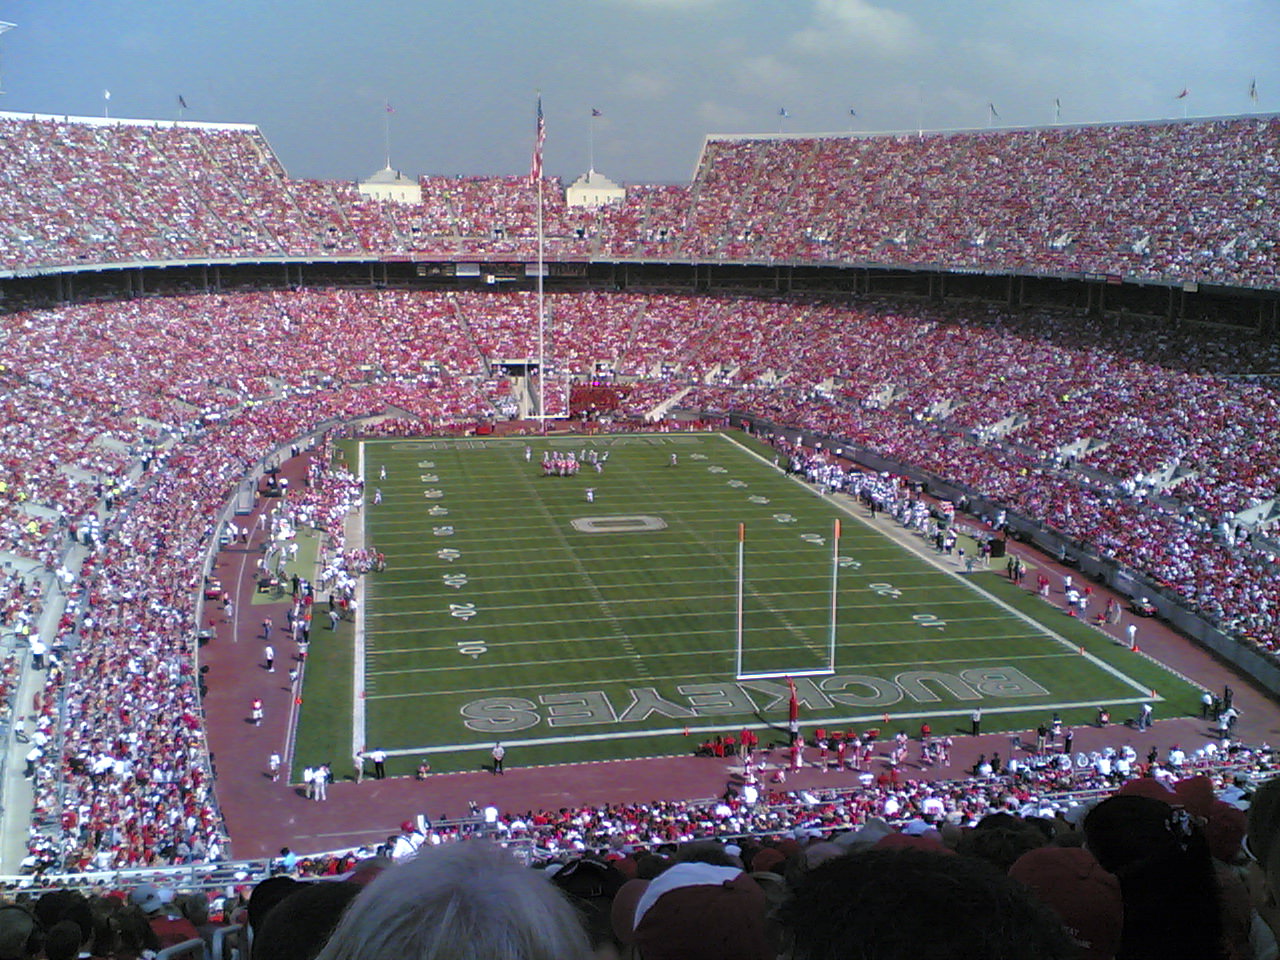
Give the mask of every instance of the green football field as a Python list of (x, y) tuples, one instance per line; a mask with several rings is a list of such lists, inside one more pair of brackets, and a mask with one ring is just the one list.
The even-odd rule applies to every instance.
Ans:
[[(1006, 581), (1002, 569), (964, 574), (954, 558), (902, 546), (905, 531), (843, 498), (824, 497), (776, 469), (768, 449), (735, 435), (681, 433), (568, 438), (378, 440), (348, 445), (347, 462), (365, 476), (364, 545), (386, 555), (387, 569), (366, 576), (358, 620), (316, 640), (307, 666), (295, 761), (349, 756), (356, 744), (388, 751), (391, 772), (406, 772), (426, 757), (436, 771), (479, 769), (496, 739), (505, 744), (509, 766), (686, 753), (715, 734), (755, 727), (765, 742), (786, 732), (788, 675), (796, 682), (804, 727), (915, 731), (926, 718), (937, 733), (968, 732), (970, 711), (982, 707), (985, 730), (1026, 729), (1059, 711), (1069, 724), (1090, 720), (1101, 703), (1121, 720), (1154, 693), (1159, 717), (1195, 710), (1198, 695), (1189, 684)], [(603, 458), (599, 473), (588, 462), (577, 476), (542, 476), (541, 461), (545, 451)]]

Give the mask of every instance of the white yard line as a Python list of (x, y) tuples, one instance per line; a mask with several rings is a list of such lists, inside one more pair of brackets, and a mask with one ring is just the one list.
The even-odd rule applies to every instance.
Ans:
[[(932, 570), (876, 570), (872, 572), (864, 572), (859, 569), (850, 569), (846, 575), (863, 577), (924, 576), (934, 577), (938, 574)], [(459, 568), (510, 567), (510, 559), (497, 561), (468, 561), (464, 564), (459, 564)], [(521, 580), (535, 580), (539, 579), (562, 580), (564, 573), (552, 570), (538, 573), (523, 572)], [(423, 576), (401, 577), (379, 576), (379, 583), (388, 584), (423, 583)], [(705, 563), (684, 565), (663, 564), (663, 570), (675, 574), (690, 570), (705, 571)], [(407, 570), (439, 570), (438, 565), (433, 563), (418, 564), (401, 564), (395, 568), (396, 572)], [(651, 567), (610, 566), (608, 572), (612, 574), (630, 574)], [(569, 558), (560, 559), (541, 556), (538, 561), (540, 566), (547, 567), (556, 564), (573, 565)], [(639, 555), (635, 559), (660, 560), (676, 556), (687, 559), (688, 553), (673, 554), (653, 554)], [(821, 574), (807, 575), (798, 574), (789, 579), (805, 580), (814, 579), (829, 581), (829, 571)], [(776, 561), (772, 565), (787, 566), (783, 561)], [(757, 560), (756, 567), (770, 565)]]
[[(523, 628), (557, 626), (568, 624), (584, 625), (613, 622), (610, 617), (581, 617), (534, 620), (521, 620), (517, 626)], [(695, 611), (678, 610), (673, 612), (645, 614), (645, 620), (656, 621), (685, 618), (690, 619), (717, 616), (716, 610)], [(388, 631), (409, 634), (417, 632), (433, 632), (444, 633), (467, 630), (467, 623), (459, 619), (455, 622), (439, 624), (428, 628), (418, 628), (414, 630)], [(946, 622), (951, 623), (984, 622), (1008, 622), (1009, 618), (1002, 615), (982, 617), (956, 618)], [(901, 623), (909, 626), (916, 621), (877, 621), (870, 623), (853, 625), (865, 630), (872, 630), (883, 624)], [(470, 626), (510, 627), (514, 624), (488, 624), (478, 621)], [(376, 619), (409, 614), (371, 614)], [(810, 608), (806, 611), (793, 611), (794, 613), (807, 612), (819, 612), (821, 608)], [(762, 626), (749, 628), (749, 632), (770, 629)], [(419, 618), (429, 611), (414, 611)], [(814, 627), (827, 628), (826, 624), (818, 624)], [(928, 639), (923, 633), (920, 639)], [(582, 639), (598, 639), (588, 637)], [(1040, 635), (1045, 635), (1042, 629)]]
[[(524, 666), (534, 667), (616, 661), (618, 657), (587, 657), (545, 660), (519, 665), (488, 664), (484, 665), (466, 664), (444, 667), (434, 666), (369, 672), (373, 676), (398, 676), (423, 673), (433, 674), (447, 672), (474, 671), (500, 671), (508, 675)], [(897, 667), (908, 667), (923, 664), (971, 664), (977, 662), (970, 656), (926, 660), (920, 659), (899, 662), (877, 663), (876, 670)], [(1006, 656), (1001, 660), (1031, 660), (1062, 659), (1077, 655), (1066, 651)], [(663, 657), (697, 656), (704, 657), (730, 654), (725, 650), (682, 650), (674, 652), (664, 652)], [(790, 651), (794, 646), (752, 648), (767, 653)], [(432, 691), (433, 695), (447, 695), (458, 691), (450, 690)], [(601, 682), (587, 680), (580, 683), (587, 684)]]
[[(1008, 634), (996, 636), (986, 632), (979, 636), (922, 636), (912, 643), (947, 643), (996, 640), (1007, 641), (1045, 638), (1042, 632), (1031, 634)], [(508, 640), (489, 645), (491, 649), (507, 649), (552, 643), (558, 646), (579, 643), (599, 643), (600, 637), (583, 635), (551, 641), (546, 639)], [(383, 656), (427, 654), (455, 649), (452, 645), (438, 646), (418, 646), (380, 649), (369, 653), (371, 660)], [(678, 656), (693, 655), (712, 656), (732, 653), (734, 648), (691, 649), (686, 647), (676, 651), (663, 651), (662, 656)], [(904, 642), (899, 639), (873, 640), (850, 641), (846, 646), (856, 649), (880, 646), (892, 646)], [(708, 630), (682, 630), (680, 636), (684, 638), (703, 636), (724, 636), (723, 629)], [(538, 660), (527, 665), (532, 666), (552, 662), (570, 662), (607, 661), (617, 657), (602, 657), (560, 661)], [(432, 667), (423, 669), (485, 669), (486, 665), (477, 661), (453, 667)], [(630, 635), (635, 639), (671, 639), (670, 632)], [(752, 648), (763, 652), (777, 652), (794, 649), (793, 644), (785, 647), (764, 646)], [(385, 675), (389, 671), (371, 671), (369, 675)], [(507, 664), (502, 669), (519, 668), (519, 664)]]
[[(641, 606), (653, 604), (667, 606), (673, 603), (732, 600), (737, 594), (700, 592), (682, 596), (608, 598), (576, 601), (560, 601), (553, 603), (556, 608), (593, 607), (603, 602), (616, 606)], [(807, 590), (790, 590), (774, 592), (757, 590), (752, 594), (759, 598), (802, 597), (807, 596), (829, 597), (829, 591)], [(535, 610), (547, 609), (547, 602), (522, 604), (492, 604), (476, 607), (484, 612)], [(416, 608), (405, 610), (389, 611), (371, 614), (374, 619), (401, 617), (420, 617), (442, 612), (437, 608)], [(969, 599), (943, 601), (933, 600), (923, 602), (930, 608), (952, 605), (971, 605), (976, 601)], [(789, 613), (824, 612), (830, 608), (826, 604), (818, 606), (799, 606), (787, 609)], [(532, 593), (544, 599), (550, 591), (524, 590), (502, 591), (494, 589), (489, 595), (509, 595), (515, 593)], [(879, 609), (885, 605), (881, 602), (873, 604), (841, 604), (841, 610)], [(437, 599), (437, 594), (400, 594), (396, 600), (421, 599)], [(605, 590), (625, 591), (633, 589), (633, 585), (612, 585), (604, 588), (595, 587), (602, 598)], [(1008, 618), (987, 616), (957, 618), (946, 622), (1003, 619)], [(877, 620), (874, 625), (902, 623), (911, 624), (912, 619), (901, 621)], [(850, 587), (847, 593), (865, 593), (874, 591)], [(579, 591), (578, 587), (565, 587), (565, 591)]]

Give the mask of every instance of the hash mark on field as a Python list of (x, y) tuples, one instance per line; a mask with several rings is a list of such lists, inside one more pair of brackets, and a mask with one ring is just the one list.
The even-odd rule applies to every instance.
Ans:
[[(826, 654), (825, 649), (813, 643), (810, 639), (784, 612), (777, 609), (766, 599), (766, 595), (759, 592), (749, 578), (744, 578), (743, 585), (744, 591), (756, 599), (764, 608), (774, 615), (780, 624), (799, 641), (799, 645), (820, 658)], [(736, 564), (730, 562), (728, 557), (712, 546), (693, 524), (685, 524), (685, 528), (690, 536), (718, 566), (728, 571), (736, 578), (737, 573)], [(643, 491), (651, 500), (655, 497), (651, 489)]]
[[(433, 675), (448, 672), (468, 672), (502, 670), (507, 677), (523, 668), (604, 662), (616, 663), (617, 657), (582, 657), (578, 658), (544, 659), (535, 662), (525, 661), (516, 664), (490, 663), (478, 665), (465, 663), (447, 666), (413, 667), (371, 672), (369, 676), (404, 676), (418, 674)], [(883, 662), (877, 664), (877, 669), (916, 667), (923, 665), (939, 666), (960, 664), (969, 665), (981, 662), (972, 656)], [(1052, 651), (1008, 656), (1001, 659), (1012, 661), (1068, 659), (1078, 655), (1065, 651)], [(662, 655), (667, 658), (720, 656), (724, 654), (724, 649), (669, 651)], [(765, 653), (793, 652), (794, 647), (760, 646), (751, 649)], [(441, 695), (450, 695), (460, 691), (450, 687), (433, 691)], [(612, 683), (616, 678), (596, 678), (596, 683)], [(503, 690), (518, 689), (504, 682)], [(369, 690), (375, 690), (377, 685), (370, 683)], [(524, 689), (537, 684), (518, 687)]]
[(646, 662), (639, 654), (632, 640), (623, 628), (621, 621), (605, 598), (587, 570), (569, 544), (560, 526), (555, 520), (528, 478), (522, 473), (516, 473), (521, 477), (523, 485), (530, 488), (530, 496), (554, 533), (562, 548), (572, 556), (574, 563), (574, 568), (603, 614), (606, 621), (628, 657), (634, 662), (636, 671), (642, 678), (650, 678), (650, 671)]
[[(940, 644), (955, 644), (991, 640), (1008, 641), (1044, 639), (1043, 633), (994, 636), (988, 633), (971, 636), (952, 636), (922, 637), (907, 641), (896, 639), (856, 641), (841, 641), (846, 645), (860, 650), (870, 647), (891, 647), (907, 642), (916, 645), (923, 643)], [(560, 646), (577, 643), (597, 643), (599, 638), (594, 635), (584, 635), (577, 637), (567, 637), (552, 641), (539, 639), (521, 640), (508, 640), (493, 646), (494, 650), (536, 645), (553, 642)], [(377, 657), (412, 656), (452, 650), (452, 646), (415, 646), (381, 649), (376, 652)], [(733, 651), (722, 646), (707, 649), (686, 647), (680, 650), (663, 650), (660, 655), (664, 657), (714, 657), (727, 655)], [(681, 638), (706, 637), (723, 637), (726, 632), (723, 627), (712, 630), (681, 630)], [(463, 664), (458, 667), (431, 667), (426, 670), (508, 668), (505, 664), (498, 665), (491, 662), (484, 664)], [(632, 640), (665, 639), (672, 637), (671, 631), (656, 633), (630, 635)], [(790, 650), (794, 647), (752, 646), (753, 650), (768, 653)], [(585, 662), (589, 660), (612, 661), (617, 657), (599, 657), (595, 658), (574, 658), (571, 662)], [(1007, 654), (1008, 659), (1019, 659), (1041, 655)], [(538, 664), (554, 663), (559, 661), (539, 659)], [(569, 621), (542, 621), (551, 624), (562, 624)], [(1077, 656), (1064, 650), (1061, 656)], [(397, 633), (388, 633), (387, 637), (394, 638)], [(972, 656), (960, 660), (973, 661)], [(378, 671), (385, 674), (399, 671)]]

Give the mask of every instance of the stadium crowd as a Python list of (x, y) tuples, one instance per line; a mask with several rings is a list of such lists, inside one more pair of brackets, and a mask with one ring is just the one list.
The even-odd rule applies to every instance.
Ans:
[[(191, 657), (200, 564), (226, 494), (244, 471), (277, 448), (321, 425), (381, 414), (373, 430), (395, 433), (465, 429), (496, 415), (506, 382), (489, 374), (488, 362), (535, 352), (531, 295), (327, 289), (157, 298), (13, 312), (2, 325), (7, 412), (0, 434), (3, 548), (13, 560), (59, 570), (70, 548), (81, 558), (78, 572), (59, 576), (71, 603), (54, 636), (37, 717), (54, 741), (37, 761), (34, 861), (119, 867), (218, 851), (223, 844), (210, 792)], [(564, 374), (593, 376), (600, 362), (633, 383), (615, 413), (641, 415), (687, 390), (682, 406), (747, 412), (840, 437), (960, 482), (1158, 580), (1209, 617), (1270, 652), (1276, 646), (1280, 581), (1268, 541), (1231, 518), (1280, 487), (1279, 428), (1271, 387), (1223, 375), (1274, 368), (1275, 350), (1250, 341), (1212, 343), (1137, 327), (1098, 335), (1077, 318), (956, 309), (620, 294), (557, 294), (547, 297)], [(5, 626), (20, 634), (37, 619), (41, 600), (32, 577), (6, 580)], [(1148, 481), (1179, 451), (1191, 474), (1167, 491)], [(888, 511), (911, 493), (895, 481), (883, 491)], [(151, 722), (157, 707), (184, 721), (167, 727)], [(333, 503), (311, 505), (334, 528)], [(1079, 438), (1095, 442), (1074, 454), (1062, 453)], [(839, 483), (862, 482), (845, 470)]]
[[(682, 252), (703, 257), (933, 264), (1054, 273), (1090, 272), (1153, 278), (1196, 275), (1217, 282), (1272, 285), (1276, 274), (1264, 194), (1249, 172), (1274, 166), (1274, 118), (940, 134), (854, 137), (714, 138), (708, 142), (695, 183), (697, 191)], [(1169, 161), (1173, 156), (1196, 156), (1196, 169), (1183, 177)], [(1200, 166), (1199, 157), (1216, 154), (1222, 166)]]
[[(142, 885), (121, 896), (48, 894), (0, 915), (0, 956), (133, 958), (190, 936), (206, 938), (241, 907), (265, 957), (283, 941), (325, 957), (436, 955), (458, 935), (432, 908), (443, 899), (466, 905), (466, 933), (528, 957), (611, 956), (634, 946), (643, 956), (830, 958), (896, 933), (900, 957), (963, 943), (974, 957), (1084, 956), (1275, 958), (1275, 893), (1280, 892), (1280, 789), (1255, 794), (1247, 848), (1237, 803), (1275, 770), (1271, 752), (1227, 744), (1144, 758), (1120, 744), (1080, 756), (1018, 745), (960, 779), (926, 781), (867, 770), (859, 790), (786, 794), (747, 775), (739, 789), (711, 802), (481, 812), (475, 823), (407, 825), (381, 852), (406, 864), (361, 871), (359, 853), (286, 860), (287, 872), (331, 884), (264, 881), (246, 903)], [(538, 355), (532, 294), (329, 289), (157, 297), (8, 311), (0, 320), (0, 621), (13, 646), (0, 661), (0, 719), (30, 730), (27, 765), (35, 796), (28, 868), (77, 871), (220, 861), (226, 854), (195, 669), (204, 563), (230, 490), (246, 472), (319, 428), (372, 416), (364, 431), (388, 435), (460, 431), (514, 411), (509, 382), (491, 365)], [(1280, 572), (1267, 530), (1236, 518), (1280, 490), (1275, 343), (1180, 333), (1136, 322), (1106, 330), (1048, 311), (595, 292), (547, 296), (548, 412), (569, 413), (571, 377), (621, 381), (579, 392), (574, 410), (606, 410), (618, 429), (674, 400), (691, 409), (746, 412), (855, 443), (966, 486), (1148, 576), (1205, 616), (1267, 653), (1280, 653)], [(710, 139), (690, 187), (631, 187), (625, 202), (598, 210), (569, 209), (558, 181), (543, 182), (547, 256), (880, 262), (1276, 287), (1274, 181), (1280, 120), (1269, 118), (899, 137)], [(425, 253), (454, 258), (530, 257), (536, 241), (537, 193), (524, 178), (423, 177), (421, 205), (365, 200), (352, 184), (290, 179), (258, 130), (245, 126), (28, 118), (0, 115), (0, 267), (13, 268), (191, 258)], [(315, 468), (280, 520), (326, 529), (325, 576), (341, 586), (362, 558), (344, 548), (340, 520), (359, 498), (350, 472)], [(781, 455), (813, 480), (863, 496), (909, 524), (927, 524), (904, 482), (845, 469), (780, 439)], [(35, 632), (53, 590), (68, 601), (48, 645)], [(475, 833), (535, 852), (532, 871), (492, 851)], [(23, 661), (42, 686), (30, 709), (13, 701)], [(902, 902), (936, 923), (902, 925)]]
[(1277, 286), (1276, 214), (1266, 197), (1279, 162), (1275, 117), (899, 136), (710, 138), (689, 187), (634, 187), (614, 206), (569, 208), (561, 182), (547, 179), (538, 190), (524, 177), (422, 177), (420, 204), (365, 199), (352, 184), (290, 179), (255, 126), (48, 117), (0, 116), (0, 214), (0, 265), (15, 267), (236, 256), (399, 255), (413, 253), (492, 260), (536, 255), (538, 194), (542, 195), (545, 255), (551, 258), (630, 257), (937, 265), (1048, 274), (1106, 274), (1140, 279)]
[[(1207, 772), (1194, 765), (1163, 778), (1104, 779), (1057, 802), (1033, 795), (1014, 777), (995, 790), (988, 784), (885, 785), (851, 794), (789, 797), (747, 813), (735, 797), (695, 810), (676, 805), (577, 809), (496, 819), (485, 813), (450, 833), (408, 822), (383, 848), (301, 859), (285, 848), (268, 878), (180, 893), (161, 879), (128, 887), (22, 893), (0, 915), (0, 953), (15, 960), (88, 956), (125, 959), (188, 942), (199, 955), (233, 924), (248, 928), (250, 957), (456, 957), (465, 941), (477, 955), (539, 958), (644, 956), (715, 960), (844, 957), (856, 949), (892, 960), (931, 956), (1003, 959), (1192, 957), (1222, 960), (1271, 960), (1278, 955), (1273, 893), (1280, 880), (1280, 779), (1258, 784), (1252, 777), (1271, 773), (1271, 757), (1241, 752), (1230, 767)], [(535, 854), (515, 857), (520, 831), (539, 838)], [(902, 903), (929, 920), (903, 925)]]

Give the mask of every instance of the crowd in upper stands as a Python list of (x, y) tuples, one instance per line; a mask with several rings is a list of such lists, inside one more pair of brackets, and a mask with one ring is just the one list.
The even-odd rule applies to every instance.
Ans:
[[(907, 264), (1046, 274), (1103, 274), (1147, 280), (1208, 282), (1275, 288), (1280, 279), (1279, 225), (1271, 192), (1280, 166), (1280, 119), (1255, 118), (897, 136), (709, 139), (690, 187), (631, 187), (624, 202), (603, 208), (569, 208), (558, 180), (542, 184), (544, 255), (551, 259), (630, 258)], [(421, 204), (364, 199), (352, 184), (290, 179), (258, 129), (247, 125), (200, 125), (5, 115), (0, 120), (0, 267), (18, 267), (220, 257), (424, 254), (445, 259), (536, 256), (538, 190), (522, 177), (423, 177)]]

